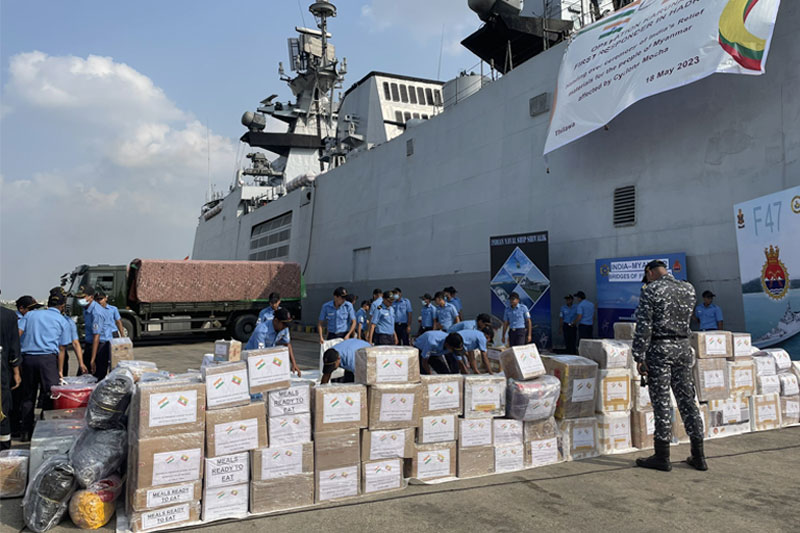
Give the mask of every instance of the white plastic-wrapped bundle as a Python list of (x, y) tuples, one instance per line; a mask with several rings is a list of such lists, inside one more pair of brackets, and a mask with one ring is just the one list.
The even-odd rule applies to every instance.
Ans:
[(527, 381), (508, 380), (506, 395), (506, 413), (509, 418), (524, 421), (534, 421), (543, 420), (553, 416), (561, 390), (561, 383), (558, 378), (548, 375), (544, 375), (535, 379)]

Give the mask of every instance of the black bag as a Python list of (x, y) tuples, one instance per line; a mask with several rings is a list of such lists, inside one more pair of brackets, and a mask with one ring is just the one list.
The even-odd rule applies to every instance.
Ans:
[(91, 428), (100, 430), (111, 429), (124, 429), (127, 425), (127, 416), (126, 412), (134, 389), (134, 378), (131, 372), (124, 368), (116, 368), (97, 384), (90, 396), (87, 407), (87, 425)]
[(26, 491), (23, 501), (23, 515), (26, 526), (36, 533), (42, 533), (57, 525), (67, 511), (70, 499), (76, 488), (75, 473), (67, 455), (54, 455), (45, 460), (36, 473)]
[(127, 430), (122, 429), (97, 430), (90, 428), (85, 428), (76, 440), (69, 452), (69, 458), (75, 472), (76, 479), (81, 487), (86, 488), (116, 472), (124, 462), (127, 448)]

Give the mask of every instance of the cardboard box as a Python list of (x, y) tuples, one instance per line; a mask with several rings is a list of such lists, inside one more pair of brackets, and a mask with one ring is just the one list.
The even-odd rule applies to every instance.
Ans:
[(326, 470), (317, 470), (315, 477), (316, 482), (315, 499), (316, 503), (339, 500), (357, 496), (361, 494), (360, 471), (360, 463), (358, 464)]
[(631, 414), (631, 429), (632, 445), (639, 449), (648, 449), (654, 447), (655, 420), (655, 416), (652, 410), (633, 410)]
[(303, 414), (268, 417), (268, 441), (272, 446), (311, 442), (311, 417), (310, 413), (303, 413)]
[(458, 448), (457, 477), (464, 478), (477, 477), (494, 473), (495, 463), (494, 448), (491, 444), (486, 446), (478, 446), (466, 448)]
[(506, 379), (500, 376), (484, 375), (469, 375), (464, 377), (464, 418), (501, 417), (505, 415), (505, 407)]
[(516, 445), (523, 443), (523, 422), (517, 420), (501, 419), (493, 419), (493, 445), (497, 446)]
[(249, 483), (245, 483), (239, 485), (233, 486), (210, 488), (205, 489), (202, 504), (202, 520), (207, 522), (229, 518), (246, 518), (248, 514), (249, 504)]
[(463, 412), (463, 377), (459, 374), (456, 375), (421, 375), (422, 400), (421, 405), (421, 416), (452, 414), (460, 417)]
[(251, 481), (250, 486), (250, 512), (254, 514), (280, 511), (314, 505), (315, 489), (315, 473), (311, 473), (277, 478), (264, 481)]
[(357, 383), (370, 385), (389, 384), (418, 383), (420, 379), (419, 362), (419, 350), (412, 346), (369, 346), (356, 351), (355, 360), (355, 379)]
[(199, 521), (201, 508), (199, 500), (160, 508), (154, 510), (140, 511), (135, 511), (129, 515), (131, 533), (136, 533), (188, 525)]
[(544, 356), (543, 361), (549, 375), (553, 375), (561, 381), (560, 395), (555, 414), (556, 418), (577, 418), (593, 416), (595, 411), (595, 398), (598, 367), (597, 363), (583, 357), (570, 355), (562, 356)]
[(800, 423), (800, 395), (796, 395), (794, 396), (785, 396), (780, 398), (782, 419), (782, 425), (785, 426), (794, 425)]
[(545, 374), (546, 372), (541, 360), (536, 344), (523, 345), (511, 347), (501, 352), (500, 357), (501, 366), (506, 377), (518, 380), (529, 380)]
[(421, 411), (422, 391), (420, 384), (378, 385), (369, 386), (369, 430), (414, 428), (418, 426)]
[(319, 433), (315, 434), (314, 448), (315, 464), (317, 471), (341, 468), (361, 462), (360, 431), (356, 429), (343, 431)]
[(268, 446), (268, 442), (266, 426), (266, 408), (264, 402), (256, 402), (244, 406), (208, 411), (206, 417), (206, 457), (213, 457), (238, 453)]
[(294, 477), (306, 474), (314, 474), (314, 446), (312, 442), (273, 446), (266, 448), (261, 448), (250, 452), (251, 466), (250, 476), (253, 481), (267, 481), (287, 477)]
[(264, 393), (275, 390), (289, 389), (291, 382), (291, 362), (288, 347), (284, 346), (252, 350), (241, 351), (241, 359), (247, 363), (249, 389), (251, 394)]
[(309, 380), (292, 380), (288, 389), (270, 391), (267, 398), (268, 412), (268, 417), (273, 417), (302, 414), (311, 412), (311, 391), (313, 382)]
[(151, 487), (194, 481), (202, 479), (205, 434), (201, 432), (169, 436), (155, 437), (129, 442), (127, 484), (131, 491)]
[(559, 449), (563, 459), (569, 461), (599, 456), (597, 441), (597, 419), (594, 416), (574, 419), (563, 419), (558, 422), (559, 432)]
[(219, 362), (236, 362), (241, 360), (242, 344), (239, 340), (218, 340), (215, 342), (214, 357), (214, 361)]
[(415, 451), (410, 461), (405, 461), (405, 477), (428, 481), (435, 479), (448, 478), (456, 476), (456, 464), (457, 460), (456, 451), (456, 441), (447, 443), (419, 444), (415, 445)]
[(179, 504), (199, 501), (202, 497), (203, 489), (203, 484), (201, 480), (192, 481), (140, 489), (129, 492), (128, 499), (128, 504), (131, 509), (135, 511), (146, 511)]
[(129, 428), (140, 438), (174, 435), (205, 431), (206, 388), (202, 382), (185, 382), (157, 381), (139, 383), (134, 392), (129, 411)]
[(767, 348), (758, 353), (763, 353), (769, 356), (774, 360), (777, 372), (779, 373), (790, 370), (792, 367), (792, 362), (788, 353), (783, 348)]
[(315, 432), (350, 430), (368, 427), (367, 388), (362, 384), (327, 384), (314, 387), (312, 398), (312, 408), (314, 423), (313, 427)]
[(403, 477), (403, 460), (399, 458), (392, 459), (383, 459), (375, 461), (363, 462), (361, 466), (362, 484), (362, 494), (368, 494), (386, 492), (401, 490), (404, 488)]
[(718, 399), (725, 399), (729, 397), (727, 361), (719, 358), (712, 359), (697, 359), (694, 369), (694, 380), (698, 399), (702, 402)]
[(749, 423), (749, 402), (747, 397), (740, 397), (736, 396), (723, 400), (714, 400), (707, 402), (709, 415), (707, 420), (709, 427), (708, 433), (711, 434), (710, 428)]
[(751, 335), (748, 333), (732, 333), (732, 343), (733, 351), (732, 356), (728, 359), (735, 360), (742, 358), (749, 360), (752, 354), (756, 350), (752, 345)]
[(119, 338), (112, 338), (110, 342), (110, 368), (113, 369), (118, 365), (120, 361), (129, 360), (134, 360), (133, 344), (130, 338), (124, 337)]
[(428, 444), (442, 442), (455, 441), (458, 437), (458, 428), (456, 415), (450, 414), (426, 416), (420, 419), (420, 425), (417, 431), (417, 442), (421, 444)]
[(756, 372), (756, 376), (762, 376), (777, 375), (777, 369), (775, 359), (769, 355), (762, 352), (755, 352), (758, 354), (752, 356), (753, 363), (755, 364)]
[(516, 444), (508, 444), (494, 447), (494, 457), (495, 461), (494, 468), (495, 473), (501, 473), (517, 471), (521, 470), (525, 468), (525, 446), (521, 441)]
[(558, 437), (558, 425), (554, 417), (550, 417), (549, 419), (535, 422), (524, 422), (523, 427), (523, 441), (526, 443)]
[[(680, 413), (678, 407), (673, 407), (671, 413), (672, 443), (685, 443), (690, 441), (689, 436), (688, 436)], [(709, 423), (710, 416), (707, 404), (699, 404), (698, 408), (703, 424), (703, 436), (707, 438), (710, 426)]]
[(54, 410), (42, 410), (42, 420), (81, 420), (85, 419), (86, 407), (80, 407), (82, 408), (77, 408)]
[(772, 375), (770, 376), (758, 376), (756, 382), (757, 382), (756, 393), (760, 395), (769, 394), (780, 394), (781, 390), (781, 381), (778, 375)]
[(712, 439), (723, 438), (731, 436), (744, 434), (750, 432), (750, 422), (744, 422), (744, 423), (713, 427), (709, 427), (707, 439)]
[[(362, 462), (374, 461), (385, 459), (404, 458), (411, 458), (414, 450), (415, 432), (415, 427), (395, 430), (378, 430), (374, 431), (365, 429), (361, 431), (361, 458)], [(455, 427), (454, 422), (450, 426)], [(454, 436), (449, 440), (454, 440)]]
[(615, 340), (633, 340), (635, 332), (635, 322), (616, 322), (613, 326)]
[(206, 401), (208, 410), (246, 405), (250, 404), (250, 399), (247, 369), (247, 365), (244, 361), (210, 366), (202, 368), (206, 389)]
[(780, 398), (778, 394), (768, 394), (764, 395), (755, 395), (750, 398), (750, 409), (751, 431), (761, 431), (779, 428), (781, 425), (781, 420), (782, 408)]
[(233, 486), (249, 482), (250, 480), (249, 452), (234, 454), (205, 459), (204, 482), (206, 488)]
[(598, 375), (598, 379), (596, 411), (602, 413), (607, 413), (627, 411), (631, 409), (631, 384), (630, 375), (628, 369), (622, 368), (621, 369), (599, 370)]
[(706, 331), (704, 332), (693, 332), (691, 338), (691, 344), (698, 359), (719, 358), (733, 357), (733, 338), (731, 333), (726, 331)]
[(618, 412), (596, 415), (598, 431), (598, 447), (601, 454), (605, 454), (624, 453), (630, 451), (632, 447), (631, 422), (631, 414), (627, 412)]
[(85, 420), (64, 419), (66, 420), (39, 420), (35, 425), (30, 444), (29, 480), (32, 480), (42, 463), (50, 456), (68, 453), (74, 442), (86, 426)]
[(533, 421), (546, 419), (554, 415), (560, 393), (561, 383), (557, 377), (545, 375), (529, 381), (519, 381), (512, 379), (508, 379), (506, 394), (506, 415), (510, 418), (522, 421)]
[(559, 448), (557, 437), (553, 437), (530, 441), (525, 444), (525, 463), (526, 467), (539, 467), (558, 463), (564, 460), (563, 456)]
[(731, 396), (737, 395), (745, 397), (755, 395), (756, 375), (755, 366), (751, 358), (748, 360), (742, 360), (728, 361), (728, 368), (729, 390)]
[(649, 392), (649, 388), (647, 385), (641, 386), (640, 380), (632, 380), (631, 382), (632, 400), (633, 398), (632, 407), (635, 410), (643, 411), (652, 408)]
[(458, 440), (459, 448), (493, 446), (493, 432), (492, 434), (493, 425), (491, 419), (459, 419), (459, 438)]
[(588, 359), (595, 361), (600, 369), (629, 369), (632, 359), (632, 349), (628, 344), (614, 340), (604, 339), (581, 339), (579, 346), (579, 355)]
[(787, 371), (780, 374), (778, 376), (780, 384), (780, 392), (781, 396), (795, 396), (800, 394), (800, 387), (798, 384), (798, 378), (792, 373)]

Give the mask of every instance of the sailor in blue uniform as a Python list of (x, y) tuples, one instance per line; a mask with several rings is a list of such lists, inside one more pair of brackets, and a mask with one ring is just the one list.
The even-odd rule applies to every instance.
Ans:
[(453, 304), (446, 302), (444, 292), (437, 292), (434, 298), (436, 306), (436, 312), (434, 328), (444, 331), (449, 331), (449, 328), (460, 321), (456, 307)]
[(459, 320), (463, 319), (462, 310), (463, 306), (460, 298), (456, 296), (457, 290), (453, 286), (449, 286), (442, 290), (445, 294), (446, 301), (454, 306), (458, 312)]
[(368, 342), (358, 339), (348, 339), (337, 344), (324, 352), (323, 357), (323, 364), (322, 377), (320, 383), (323, 384), (330, 382), (331, 375), (336, 369), (340, 367), (344, 369), (344, 375), (339, 382), (346, 383), (353, 383), (355, 380), (355, 355), (358, 350), (370, 346)]
[(699, 329), (702, 331), (719, 330), (723, 330), (723, 314), (721, 308), (714, 304), (713, 301), (715, 294), (708, 290), (702, 292), (703, 303), (697, 306), (695, 310), (695, 314), (693, 318), (695, 322), (699, 323)]
[(395, 331), (397, 335), (399, 344), (407, 347), (410, 343), (410, 326), (413, 313), (413, 309), (410, 300), (402, 296), (402, 292), (400, 288), (395, 288), (393, 292), (393, 302), (392, 307), (395, 314)]
[(506, 333), (508, 330), (508, 345), (511, 346), (530, 344), (532, 340), (532, 332), (531, 315), (526, 305), (520, 303), (520, 298), (517, 292), (511, 292), (509, 301), (511, 305), (505, 309), (503, 321), (503, 339), (506, 339)]
[(258, 317), (257, 324), (273, 319), (275, 311), (280, 307), (281, 299), (280, 294), (276, 292), (271, 292), (268, 297), (268, 304), (265, 308), (261, 310)]
[(436, 308), (432, 302), (433, 297), (429, 293), (425, 293), (421, 298), (422, 302), (421, 312), (419, 320), (420, 328), (417, 335), (419, 336), (433, 329), (436, 316)]
[(276, 347), (277, 346), (287, 346), (289, 352), (291, 364), (291, 370), (300, 376), (301, 372), (297, 366), (293, 352), (289, 328), (291, 321), (291, 316), (288, 309), (280, 308), (275, 311), (273, 318), (264, 322), (258, 323), (245, 346), (244, 350), (253, 350)]
[(396, 345), (398, 341), (395, 329), (395, 315), (392, 308), (393, 296), (391, 292), (388, 291), (383, 293), (382, 302), (371, 315), (370, 323), (370, 327), (367, 341), (375, 345)]
[(321, 345), (326, 339), (323, 335), (323, 328), (327, 329), (327, 340), (338, 338), (348, 339), (352, 334), (356, 327), (355, 312), (352, 305), (346, 300), (347, 292), (343, 287), (337, 287), (333, 293), (333, 300), (324, 303), (320, 312), (318, 324), (319, 341)]
[(356, 338), (364, 340), (368, 331), (369, 315), (369, 311), (370, 303), (365, 300), (361, 302), (360, 308), (356, 312)]
[(573, 323), (577, 315), (577, 309), (574, 303), (573, 295), (569, 294), (565, 296), (565, 304), (561, 307), (559, 315), (562, 332), (565, 340), (566, 350), (566, 354), (577, 354), (576, 342), (577, 334), (577, 328)]
[(437, 374), (444, 374), (459, 373), (458, 364), (452, 371), (444, 355), (445, 351), (445, 340), (449, 334), (440, 330), (431, 330), (424, 333), (416, 338), (413, 345), (419, 350), (420, 364), (420, 371), (424, 374), (431, 374), (433, 369)]

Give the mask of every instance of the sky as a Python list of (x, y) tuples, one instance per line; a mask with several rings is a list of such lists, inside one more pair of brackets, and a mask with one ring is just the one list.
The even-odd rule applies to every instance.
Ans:
[[(285, 102), (292, 94), (276, 73), (279, 60), (287, 64), (287, 38), (296, 36), (294, 26), (313, 26), (309, 0), (238, 0), (231, 2), (204, 0), (141, 0), (134, 2), (3, 0), (0, 6), (0, 286), (2, 300), (12, 300), (25, 293), (43, 298), (62, 275), (80, 264), (124, 264), (135, 258), (182, 259), (191, 253), (195, 227), (211, 181), (217, 190), (227, 191), (236, 171), (242, 112), (255, 109), (259, 101), (275, 92)], [(467, 7), (467, 0), (334, 0), (339, 15), (328, 23), (338, 58), (346, 57), (348, 69), (344, 90), (372, 70), (446, 80), (477, 67), (479, 59), (458, 44), (481, 23)]]

